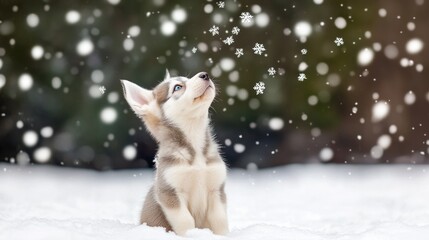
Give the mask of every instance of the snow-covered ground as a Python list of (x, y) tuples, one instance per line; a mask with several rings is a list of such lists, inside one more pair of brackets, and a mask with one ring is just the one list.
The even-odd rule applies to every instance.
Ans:
[[(375, 239), (380, 240), (411, 239), (415, 240), (429, 239), (429, 175), (426, 171), (427, 166), (372, 166), (297, 165), (293, 166), (250, 172), (239, 170), (230, 171), (227, 187), (229, 216), (231, 232), (227, 237), (215, 236), (208, 230), (191, 230), (187, 235), (192, 239), (268, 239), (272, 240), (279, 239), (323, 239), (358, 240)], [(129, 239), (184, 239), (172, 233), (166, 233), (163, 229), (137, 225), (139, 213), (143, 198), (151, 183), (153, 177), (151, 170), (131, 170), (100, 173), (88, 170), (68, 169), (44, 166), (19, 167), (11, 165), (0, 165), (0, 239), (10, 240), (19, 239), (76, 239), (80, 240), (93, 239)]]

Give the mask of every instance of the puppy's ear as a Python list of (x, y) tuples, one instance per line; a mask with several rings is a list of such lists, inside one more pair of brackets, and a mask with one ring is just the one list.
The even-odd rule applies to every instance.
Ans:
[(169, 69), (166, 69), (166, 73), (164, 79), (164, 81), (169, 79), (170, 78), (170, 74), (168, 70)]
[(142, 88), (135, 84), (126, 80), (121, 80), (122, 85), (125, 98), (130, 106), (137, 115), (144, 115), (147, 109), (150, 102), (154, 100), (154, 96), (152, 91)]

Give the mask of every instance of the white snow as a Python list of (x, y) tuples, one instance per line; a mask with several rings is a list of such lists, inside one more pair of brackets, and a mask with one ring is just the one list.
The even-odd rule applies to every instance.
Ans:
[(58, 77), (53, 77), (51, 81), (52, 87), (55, 89), (59, 89), (61, 87), (62, 83), (61, 79)]
[(132, 160), (136, 157), (137, 153), (137, 150), (135, 146), (131, 145), (126, 145), (128, 146), (125, 146), (122, 153), (123, 153), (124, 158), (128, 160)]
[(268, 123), (269, 128), (274, 131), (278, 131), (282, 129), (283, 129), (284, 125), (284, 123), (283, 119), (282, 119), (278, 117), (274, 117), (270, 119)]
[(104, 79), (104, 75), (103, 71), (97, 69), (97, 70), (92, 71), (91, 76), (92, 81), (95, 83), (101, 83)]
[(406, 51), (410, 54), (416, 54), (420, 52), (423, 48), (424, 44), (423, 45), (423, 41), (418, 38), (412, 38), (414, 39), (410, 39), (406, 44)]
[(325, 161), (323, 162), (329, 161), (333, 158), (334, 154), (333, 150), (331, 148), (327, 147), (326, 147), (322, 149), (319, 154), (319, 158), (323, 161)]
[(39, 45), (34, 46), (31, 50), (31, 55), (33, 59), (38, 60), (42, 58), (44, 53), (44, 48)]
[(382, 147), (378, 145), (376, 145), (371, 148), (370, 153), (372, 158), (377, 159), (381, 158), (383, 155), (384, 151)]
[(306, 77), (305, 73), (300, 73), (298, 76), (298, 81), (303, 81), (308, 78)]
[(0, 89), (4, 88), (3, 87), (6, 83), (6, 79), (4, 75), (0, 74)]
[(29, 161), (30, 163), (30, 158), (28, 154), (25, 152), (21, 151), (17, 154), (16, 159), (17, 163), (20, 165), (28, 165)]
[(122, 0), (107, 0), (110, 4), (115, 5), (119, 4), (121, 1)]
[(212, 13), (213, 11), (213, 6), (210, 4), (206, 4), (204, 7), (204, 12), (208, 14)]
[(106, 90), (105, 86), (99, 86), (98, 88), (99, 92), (103, 95), (104, 94)]
[(185, 239), (219, 239), (230, 240), (234, 239), (253, 240), (265, 239), (340, 240), (400, 240), (407, 239), (420, 240), (427, 239), (429, 232), (429, 208), (427, 201), (429, 194), (429, 176), (425, 166), (386, 165), (382, 166), (318, 165), (300, 165), (256, 171), (231, 170), (226, 187), (228, 198), (228, 213), (231, 231), (226, 237), (213, 235), (209, 230), (194, 229), (188, 232), (188, 238), (179, 237), (172, 233), (167, 233), (161, 228), (138, 225), (139, 213), (143, 199), (151, 184), (153, 173), (149, 170), (131, 170), (101, 173), (87, 170), (67, 169), (44, 166), (32, 166), (22, 167), (2, 164), (0, 174), (0, 239), (42, 239), (117, 240), (150, 239), (166, 240)]
[(305, 62), (301, 62), (298, 67), (298, 69), (300, 72), (304, 71), (308, 68), (308, 64)]
[(100, 113), (100, 118), (102, 122), (106, 124), (110, 124), (116, 121), (117, 117), (117, 110), (112, 107), (105, 107)]
[(20, 75), (18, 79), (18, 84), (19, 88), (23, 91), (28, 91), (33, 85), (33, 79), (31, 75), (27, 73), (24, 73)]
[(391, 134), (395, 134), (397, 131), (397, 126), (393, 124), (389, 126), (389, 133)]
[(235, 67), (235, 61), (233, 59), (229, 58), (225, 57), (227, 58), (222, 58), (219, 63), (220, 66), (222, 70), (228, 72), (234, 69)]
[(53, 128), (49, 126), (45, 126), (47, 127), (43, 127), (40, 131), (40, 134), (45, 138), (50, 138), (53, 134)]
[(234, 151), (238, 153), (243, 153), (245, 151), (246, 147), (245, 145), (238, 143), (236, 144), (234, 144)]
[(390, 59), (394, 59), (399, 55), (399, 51), (397, 47), (395, 45), (391, 44), (385, 47), (384, 52), (385, 56)]
[(231, 33), (234, 35), (238, 35), (240, 31), (240, 28), (236, 26), (232, 28)]
[(252, 48), (254, 52), (254, 54), (262, 55), (262, 53), (266, 51), (266, 50), (263, 44), (255, 43), (255, 46)]
[(336, 38), (334, 41), (334, 43), (338, 46), (340, 46), (344, 44), (344, 42), (343, 38), (337, 37)]
[(381, 9), (380, 8), (378, 12), (380, 17), (384, 17), (388, 14), (387, 13), (386, 9), (382, 8)]
[(41, 147), (37, 149), (36, 149), (34, 153), (33, 152), (33, 157), (36, 161), (40, 163), (44, 163), (48, 162), (51, 157), (52, 154), (50, 149), (47, 147)]
[(165, 36), (170, 36), (174, 34), (176, 30), (176, 24), (174, 22), (167, 20), (168, 21), (164, 21), (161, 25), (161, 29), (160, 27), (161, 33)]
[(101, 98), (103, 94), (100, 90), (100, 87), (102, 86), (96, 85), (91, 85), (88, 90), (89, 95), (93, 98)]
[(24, 126), (24, 124), (22, 120), (18, 120), (16, 124), (16, 126), (19, 130), (20, 129)]
[(236, 48), (236, 50), (235, 54), (237, 57), (238, 58), (241, 56), (245, 55), (244, 54), (243, 48)]
[(171, 14), (171, 18), (177, 23), (183, 23), (187, 18), (187, 12), (182, 8), (177, 8), (173, 10)]
[(262, 10), (262, 9), (260, 5), (255, 4), (253, 5), (252, 5), (251, 9), (253, 13), (257, 14), (261, 12)]
[(38, 141), (38, 136), (36, 132), (32, 130), (31, 130), (24, 132), (22, 139), (24, 144), (28, 147), (32, 147), (36, 145)]
[(334, 22), (335, 26), (339, 29), (344, 29), (347, 25), (347, 24), (346, 20), (342, 17), (337, 17)]
[(29, 27), (34, 28), (38, 26), (39, 24), (39, 20), (40, 22), (38, 15), (37, 15), (33, 13), (32, 13), (27, 16), (26, 21)]
[(215, 25), (213, 25), (209, 30), (209, 31), (212, 35), (213, 36), (218, 35), (219, 33), (219, 27)]
[(228, 36), (227, 38), (223, 40), (224, 44), (230, 45), (234, 43), (234, 41), (233, 36)]
[(66, 13), (65, 18), (66, 22), (69, 24), (75, 24), (80, 21), (81, 16), (79, 12), (75, 10), (70, 10)]
[(372, 110), (372, 121), (374, 122), (378, 122), (384, 119), (388, 114), (390, 110), (390, 108), (389, 104), (385, 101), (380, 101), (373, 105)]
[(312, 95), (308, 97), (307, 101), (310, 106), (315, 106), (318, 102), (319, 101), (317, 96), (316, 95)]
[(265, 13), (261, 13), (257, 15), (256, 14), (255, 21), (257, 26), (262, 28), (267, 27), (270, 21), (269, 15)]
[(316, 69), (317, 73), (321, 75), (325, 75), (327, 74), (329, 70), (329, 66), (325, 63), (323, 62), (321, 62), (316, 65)]
[(304, 21), (299, 21), (294, 27), (294, 31), (296, 35), (297, 36), (299, 37), (301, 42), (306, 42), (307, 37), (311, 34), (312, 30), (312, 28), (310, 24), (308, 22)]
[(128, 30), (128, 34), (132, 37), (136, 37), (140, 34), (141, 30), (139, 26), (135, 25), (131, 26)]
[(131, 51), (134, 47), (134, 41), (130, 38), (126, 38), (123, 42), (123, 48), (127, 51)]
[(242, 24), (243, 23), (248, 23), (252, 22), (252, 20), (253, 16), (248, 12), (242, 12), (240, 16)]
[(390, 135), (386, 134), (384, 134), (380, 136), (377, 141), (377, 145), (381, 147), (383, 149), (388, 149), (390, 146), (392, 141)]
[(108, 98), (108, 102), (113, 104), (114, 103), (118, 102), (119, 98), (119, 94), (116, 92), (110, 92), (108, 95), (107, 100)]
[(404, 97), (404, 100), (405, 104), (410, 105), (414, 104), (416, 100), (416, 97), (413, 91), (410, 91), (406, 93)]
[(369, 48), (365, 48), (361, 50), (360, 50), (358, 54), (357, 59), (358, 64), (362, 66), (366, 66), (370, 64), (372, 61), (374, 57), (374, 52)]
[(83, 39), (77, 44), (76, 49), (77, 53), (82, 56), (86, 56), (90, 54), (94, 50), (94, 46), (92, 41), (90, 39), (84, 38), (86, 39)]

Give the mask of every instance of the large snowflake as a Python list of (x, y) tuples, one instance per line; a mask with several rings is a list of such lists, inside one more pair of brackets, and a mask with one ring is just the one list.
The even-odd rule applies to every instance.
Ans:
[(224, 1), (220, 1), (215, 4), (217, 4), (219, 8), (224, 8), (225, 6), (225, 2)]
[(227, 37), (224, 41), (223, 39), (223, 41), (225, 44), (230, 45), (235, 42), (234, 41), (234, 40), (232, 36)]
[(209, 29), (209, 32), (214, 36), (219, 34), (219, 27), (218, 27), (214, 25)]
[(256, 43), (254, 48), (251, 49), (253, 49), (255, 54), (262, 55), (262, 53), (266, 50), (263, 44)]
[(265, 83), (260, 81), (261, 82), (256, 83), (254, 87), (252, 88), (256, 91), (256, 95), (263, 94), (265, 89)]
[(240, 30), (241, 29), (236, 26), (232, 28), (232, 34), (237, 35), (239, 34)]
[(343, 38), (341, 38), (337, 37), (334, 42), (337, 46), (340, 46), (344, 44)]
[(242, 12), (240, 16), (240, 17), (242, 21), (242, 23), (250, 23), (252, 20), (253, 16), (248, 12)]
[(308, 78), (306, 77), (305, 73), (300, 73), (298, 77), (298, 81), (303, 81)]
[(235, 52), (235, 54), (237, 57), (238, 58), (241, 56), (245, 55), (244, 54), (243, 48), (237, 48)]
[(275, 73), (276, 75), (276, 69), (275, 71), (274, 67), (270, 67), (268, 70), (268, 74), (273, 77), (274, 77)]
[(104, 94), (106, 90), (107, 89), (103, 86), (101, 86), (100, 85), (99, 90), (101, 93), (102, 94)]

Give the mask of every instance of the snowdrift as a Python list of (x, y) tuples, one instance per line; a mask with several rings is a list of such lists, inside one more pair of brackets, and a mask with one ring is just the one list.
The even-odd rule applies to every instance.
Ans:
[(379, 240), (412, 239), (429, 239), (429, 178), (425, 166), (370, 166), (300, 165), (250, 172), (239, 170), (230, 170), (227, 186), (229, 219), (231, 231), (228, 236), (216, 236), (206, 229), (196, 229), (189, 231), (187, 238), (179, 237), (162, 229), (138, 225), (139, 212), (145, 195), (152, 181), (153, 174), (152, 170), (129, 170), (103, 173), (86, 170), (68, 169), (45, 166), (20, 167), (12, 165), (0, 165), (0, 239), (10, 240), (19, 239), (45, 240), (54, 239), (104, 240), (109, 239), (127, 240), (140, 239), (172, 240), (177, 239), (241, 239), (245, 240), (262, 239), (281, 239), (320, 240), (324, 239), (353, 240), (375, 239)]

